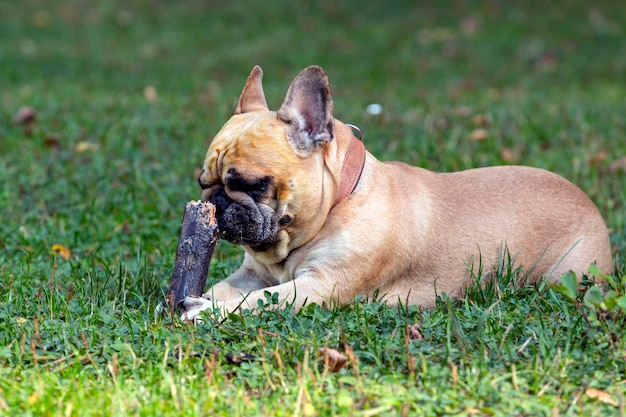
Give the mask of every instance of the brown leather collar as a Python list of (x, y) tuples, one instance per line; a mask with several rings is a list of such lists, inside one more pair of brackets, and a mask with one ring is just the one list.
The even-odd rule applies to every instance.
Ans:
[[(366, 152), (362, 139), (361, 131), (355, 127), (361, 136), (361, 140), (353, 135), (345, 156), (341, 172), (339, 192), (334, 204), (336, 205), (353, 192), (357, 185), (364, 167)], [(349, 127), (353, 128), (350, 124)]]

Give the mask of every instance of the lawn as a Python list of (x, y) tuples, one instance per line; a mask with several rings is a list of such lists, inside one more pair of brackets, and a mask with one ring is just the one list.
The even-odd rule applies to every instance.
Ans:
[[(518, 2), (447, 0), (426, 5), (410, 1), (229, 2), (190, 0), (182, 2), (0, 1), (0, 415), (124, 416), (267, 415), (292, 416), (376, 415), (587, 416), (626, 415), (626, 317), (616, 301), (626, 289), (626, 8), (614, 1)], [(247, 75), (255, 63), (263, 66), (269, 107), (278, 109), (291, 79), (306, 65), (323, 65), (332, 82), (336, 117), (363, 129), (367, 149), (380, 159), (397, 159), (440, 172), (500, 164), (527, 164), (555, 171), (581, 187), (597, 205), (610, 228), (616, 268), (614, 290), (600, 301), (566, 283), (560, 288), (511, 286), (519, 270), (506, 262), (496, 271), (500, 284), (474, 287), (463, 301), (441, 298), (432, 312), (412, 307), (396, 309), (358, 299), (350, 306), (328, 310), (311, 304), (299, 312), (268, 310), (194, 326), (154, 314), (172, 273), (181, 217), (186, 202), (200, 196), (196, 178), (209, 142), (230, 114)], [(243, 257), (239, 248), (220, 242), (211, 262), (210, 282), (231, 274)], [(341, 368), (319, 354), (321, 349), (335, 349), (347, 361)], [(380, 104), (383, 112), (375, 116), (366, 111), (369, 104)]]

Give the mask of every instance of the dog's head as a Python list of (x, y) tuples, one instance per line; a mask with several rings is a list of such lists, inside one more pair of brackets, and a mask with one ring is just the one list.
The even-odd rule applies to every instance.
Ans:
[(320, 67), (308, 67), (296, 77), (289, 88), (284, 102), (277, 112), (268, 110), (262, 86), (262, 69), (257, 66), (252, 70), (241, 94), (234, 114), (213, 139), (208, 150), (198, 182), (203, 189), (202, 200), (215, 203), (217, 220), (222, 238), (245, 247), (254, 257), (267, 264), (280, 262), (286, 258), (289, 252), (312, 239), (321, 228), (337, 194), (337, 186), (341, 167), (336, 168), (337, 150), (335, 143), (335, 122), (332, 115), (333, 105), (329, 83), (326, 75)]

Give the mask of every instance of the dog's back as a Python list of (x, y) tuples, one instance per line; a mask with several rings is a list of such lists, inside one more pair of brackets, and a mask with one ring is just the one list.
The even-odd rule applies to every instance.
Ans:
[[(454, 259), (473, 257), (473, 262), (478, 265), (480, 255), (484, 266), (490, 266), (507, 250), (517, 265), (523, 267), (532, 281), (543, 276), (555, 281), (571, 269), (579, 275), (587, 272), (591, 263), (595, 263), (605, 273), (612, 273), (612, 257), (608, 232), (605, 223), (593, 202), (577, 187), (559, 175), (537, 168), (514, 166), (482, 168), (452, 173), (433, 173), (396, 164), (394, 168), (419, 173), (417, 176), (396, 174), (396, 178), (411, 181), (416, 178), (420, 183), (418, 187), (429, 194), (430, 205), (428, 238), (431, 244), (436, 244), (441, 250), (432, 252), (443, 265)], [(450, 271), (463, 266), (445, 265), (443, 269)]]

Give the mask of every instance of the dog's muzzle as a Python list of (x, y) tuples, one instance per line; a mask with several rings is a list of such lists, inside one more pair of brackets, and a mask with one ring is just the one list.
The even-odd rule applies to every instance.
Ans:
[(252, 197), (244, 193), (238, 192), (235, 200), (228, 195), (223, 186), (214, 188), (207, 199), (216, 206), (216, 217), (219, 227), (220, 237), (232, 243), (237, 244), (249, 245), (255, 247), (265, 246), (274, 242), (278, 231), (278, 226), (274, 219), (274, 210), (267, 205), (255, 202)]

